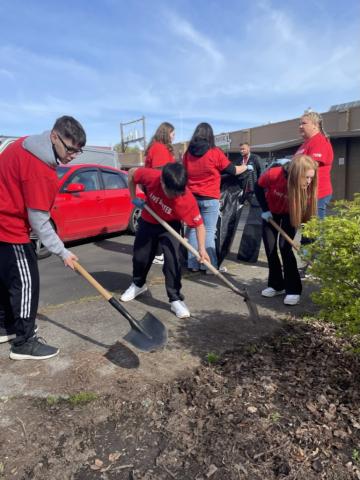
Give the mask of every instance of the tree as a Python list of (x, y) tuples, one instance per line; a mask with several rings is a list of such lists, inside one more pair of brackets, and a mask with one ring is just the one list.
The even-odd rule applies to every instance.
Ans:
[[(142, 149), (138, 146), (136, 145), (134, 146), (126, 146), (125, 149), (125, 153), (139, 152)], [(119, 153), (123, 153), (122, 150), (122, 144), (120, 143), (118, 143), (114, 145), (114, 150), (118, 152)]]

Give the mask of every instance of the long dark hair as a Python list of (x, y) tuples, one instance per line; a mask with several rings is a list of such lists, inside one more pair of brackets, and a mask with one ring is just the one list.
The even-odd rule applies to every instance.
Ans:
[(199, 139), (207, 141), (209, 145), (209, 149), (215, 147), (215, 140), (213, 130), (210, 124), (206, 123), (207, 122), (202, 122), (196, 127), (189, 144), (189, 147), (193, 144), (197, 142)]
[(153, 144), (153, 143), (158, 142), (164, 144), (172, 154), (173, 152), (173, 148), (171, 140), (170, 135), (175, 129), (173, 125), (168, 122), (162, 122), (151, 139), (149, 144), (147, 148), (146, 147), (145, 155), (147, 155), (150, 148)]

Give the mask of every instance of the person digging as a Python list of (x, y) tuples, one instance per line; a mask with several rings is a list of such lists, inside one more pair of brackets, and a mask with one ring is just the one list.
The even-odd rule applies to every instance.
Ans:
[[(164, 254), (163, 272), (165, 277), (165, 286), (170, 304), (171, 311), (179, 318), (185, 318), (190, 317), (190, 312), (184, 301), (184, 297), (181, 293), (180, 243), (142, 207), (146, 204), (179, 233), (183, 222), (190, 227), (195, 228), (199, 247), (200, 262), (210, 260), (205, 248), (205, 239), (206, 233), (202, 218), (196, 201), (193, 195), (187, 188), (187, 174), (183, 165), (179, 163), (168, 163), (161, 171), (147, 168), (134, 168), (129, 171), (129, 189), (133, 204), (143, 209), (136, 234), (133, 250), (133, 281), (120, 298), (123, 302), (131, 301), (147, 290), (146, 279), (156, 253), (159, 243)], [(146, 201), (136, 197), (136, 185), (145, 186)]]

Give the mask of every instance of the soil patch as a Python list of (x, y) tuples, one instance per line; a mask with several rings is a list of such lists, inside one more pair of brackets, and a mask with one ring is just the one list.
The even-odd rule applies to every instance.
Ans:
[(360, 479), (359, 360), (348, 350), (349, 346), (325, 324), (287, 323), (279, 333), (255, 343), (240, 345), (236, 350), (227, 352), (218, 359), (215, 355), (189, 375), (165, 385), (139, 384), (130, 381), (122, 382), (117, 393), (101, 398), (34, 399), (1, 399), (0, 408), (7, 419), (12, 411), (14, 423), (1, 423), (0, 440), (0, 479), (59, 479), (90, 480), (94, 479), (147, 480), (191, 479), (198, 480), (280, 479), (305, 480), (326, 479), (335, 480)]

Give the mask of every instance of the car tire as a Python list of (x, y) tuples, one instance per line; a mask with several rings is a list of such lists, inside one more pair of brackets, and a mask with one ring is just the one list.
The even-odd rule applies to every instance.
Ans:
[(129, 232), (130, 232), (133, 234), (135, 234), (137, 230), (138, 226), (138, 221), (141, 215), (142, 209), (138, 208), (136, 208), (131, 212), (128, 228)]

